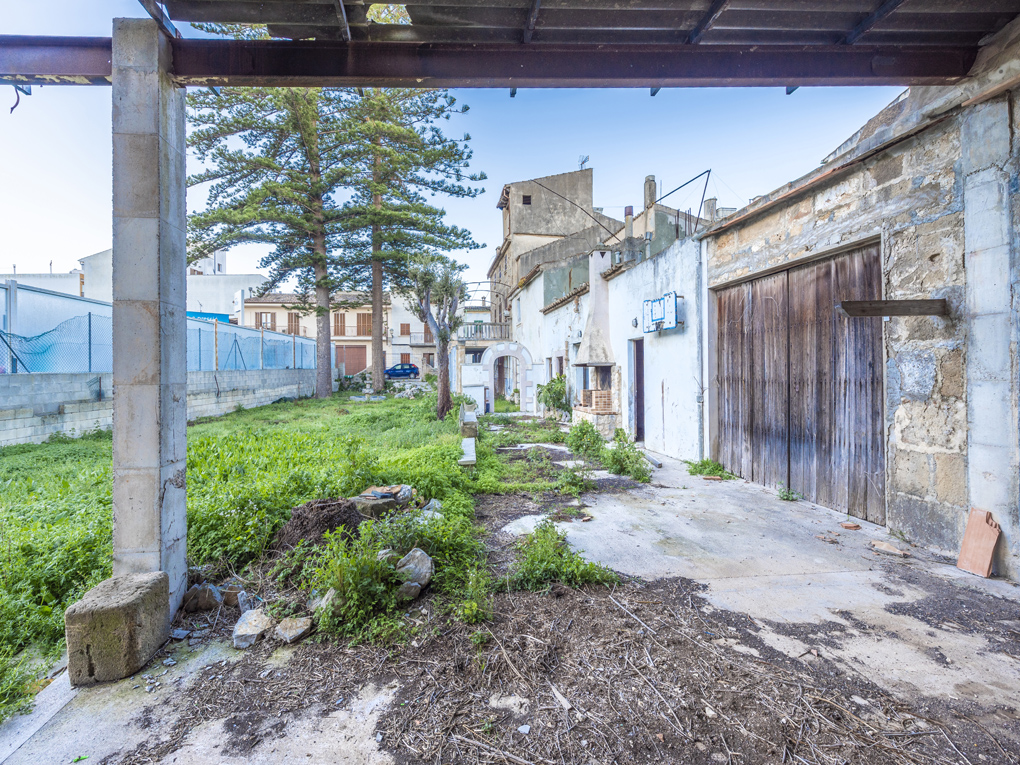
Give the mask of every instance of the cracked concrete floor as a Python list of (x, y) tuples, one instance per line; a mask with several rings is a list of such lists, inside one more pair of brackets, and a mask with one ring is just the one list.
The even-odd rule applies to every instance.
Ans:
[[(861, 530), (845, 530), (838, 525), (847, 516), (803, 501), (782, 501), (772, 492), (741, 480), (711, 481), (688, 474), (683, 463), (657, 455), (664, 465), (653, 473), (652, 484), (630, 491), (584, 497), (593, 523), (559, 523), (573, 547), (620, 572), (648, 579), (682, 576), (707, 586), (703, 595), (714, 607), (747, 614), (762, 628), (759, 636), (770, 646), (791, 656), (812, 660), (812, 649), (859, 673), (891, 693), (915, 700), (934, 697), (973, 701), (988, 714), (981, 716), (993, 724), (1020, 719), (1020, 608), (1020, 588), (1004, 580), (987, 580), (962, 572), (949, 563), (891, 537), (886, 529), (860, 520)], [(910, 558), (898, 559), (871, 551), (871, 540), (885, 540), (911, 552)], [(529, 515), (506, 526), (517, 535), (530, 530), (541, 518)], [(837, 540), (836, 544), (825, 542), (819, 536)]]

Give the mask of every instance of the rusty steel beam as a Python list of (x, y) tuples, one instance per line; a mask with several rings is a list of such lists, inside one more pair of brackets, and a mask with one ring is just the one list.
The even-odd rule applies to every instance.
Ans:
[(110, 85), (112, 76), (112, 43), (110, 38), (15, 36), (0, 35), (0, 78), (29, 84), (80, 85)]
[[(560, 45), (480, 44), (346, 43), (335, 41), (225, 40), (172, 39), (174, 76), (180, 84), (202, 86), (262, 86), (541, 87), (648, 87), (857, 85), (946, 85), (965, 77), (976, 56), (976, 49), (967, 47), (901, 47), (894, 49), (865, 46)], [(0, 36), (0, 78), (30, 84), (109, 84), (111, 76), (111, 39)]]
[(976, 56), (976, 49), (957, 47), (901, 47), (892, 49), (864, 46), (551, 45), (404, 43), (343, 43), (335, 41), (258, 41), (184, 39), (173, 41), (175, 79), (183, 84), (225, 86), (352, 86), (517, 88), (526, 87), (643, 87), (845, 85), (946, 85), (965, 77)]

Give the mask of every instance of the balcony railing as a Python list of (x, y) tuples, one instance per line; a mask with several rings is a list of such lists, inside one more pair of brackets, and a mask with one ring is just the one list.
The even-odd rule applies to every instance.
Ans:
[(465, 324), (458, 328), (457, 334), (458, 340), (471, 341), (498, 341), (511, 339), (510, 329), (510, 325), (506, 323), (498, 323), (484, 322), (482, 323), (475, 323)]
[(411, 346), (420, 345), (431, 346), (435, 344), (434, 335), (430, 332), (420, 332), (418, 333), (412, 333), (408, 336), (401, 336), (404, 337), (410, 337), (409, 342)]
[[(352, 325), (337, 326), (334, 322), (331, 326), (331, 337), (372, 337), (371, 325), (358, 326)], [(388, 328), (385, 324), (383, 330), (383, 335), (386, 336), (388, 332)]]

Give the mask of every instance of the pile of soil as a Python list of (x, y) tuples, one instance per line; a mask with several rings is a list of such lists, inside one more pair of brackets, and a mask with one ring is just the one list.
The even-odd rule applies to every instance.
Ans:
[(295, 548), (302, 539), (313, 545), (321, 543), (324, 534), (343, 526), (343, 533), (352, 539), (358, 535), (358, 528), (363, 519), (352, 500), (343, 498), (314, 500), (303, 505), (293, 508), (290, 520), (278, 530), (269, 549), (280, 552)]

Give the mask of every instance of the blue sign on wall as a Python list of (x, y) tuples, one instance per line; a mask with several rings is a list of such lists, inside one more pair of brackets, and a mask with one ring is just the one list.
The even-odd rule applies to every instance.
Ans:
[(651, 300), (644, 300), (643, 305), (643, 332), (647, 333), (677, 328), (678, 324), (677, 316), (678, 312), (677, 305), (679, 298), (676, 293), (671, 291), (666, 293), (662, 298)]

